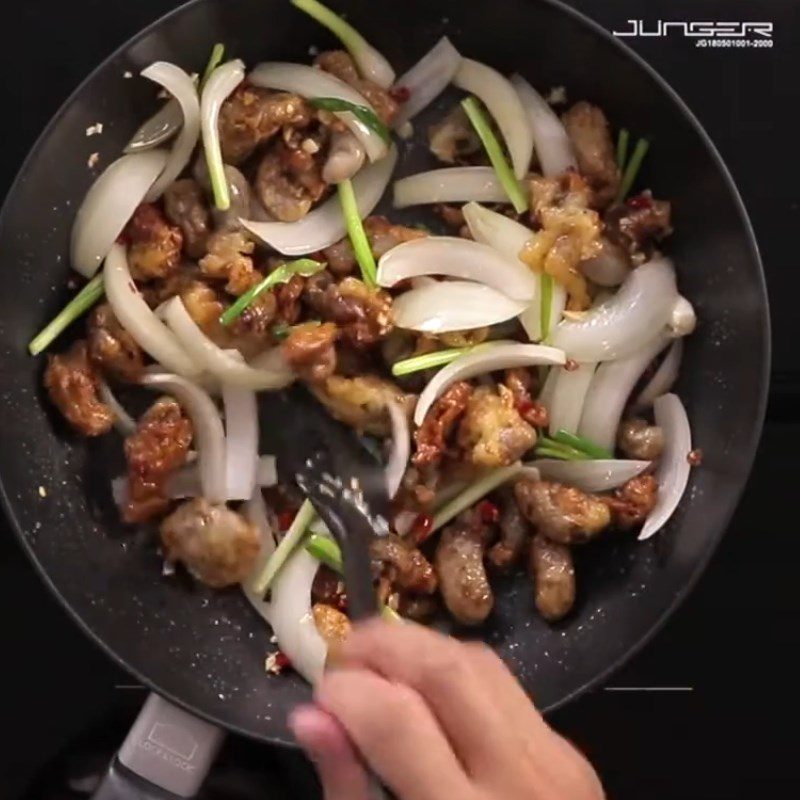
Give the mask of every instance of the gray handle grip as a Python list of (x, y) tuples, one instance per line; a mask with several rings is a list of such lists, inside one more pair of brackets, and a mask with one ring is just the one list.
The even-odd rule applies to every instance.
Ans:
[(177, 707), (155, 694), (150, 694), (102, 783), (94, 795), (92, 800), (167, 800), (171, 798), (192, 798), (197, 794), (216, 756), (224, 737), (223, 731)]

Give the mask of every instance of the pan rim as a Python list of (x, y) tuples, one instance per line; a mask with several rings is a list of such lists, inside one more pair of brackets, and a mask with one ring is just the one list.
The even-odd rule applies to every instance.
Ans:
[[(649, 77), (690, 124), (710, 156), (731, 198), (749, 245), (749, 254), (756, 268), (760, 308), (763, 314), (761, 329), (763, 343), (760, 355), (759, 393), (756, 416), (748, 437), (741, 447), (743, 466), (732, 480), (734, 485), (728, 493), (728, 506), (722, 516), (723, 521), (708, 539), (705, 552), (695, 563), (689, 577), (647, 630), (607, 667), (563, 697), (541, 710), (548, 715), (602, 684), (647, 645), (688, 597), (707, 568), (731, 522), (752, 472), (758, 446), (761, 439), (767, 406), (771, 360), (771, 315), (762, 260), (752, 223), (735, 181), (711, 138), (693, 112), (671, 85), (641, 56), (589, 16), (560, 0), (527, 0), (554, 8), (610, 45)], [(164, 690), (129, 663), (96, 633), (57, 589), (26, 537), (0, 474), (0, 503), (17, 539), (45, 585), (88, 638), (124, 670), (149, 689), (189, 712), (235, 734), (284, 747), (296, 747), (295, 742), (277, 735), (262, 735), (232, 723), (183, 701), (173, 693)], [(185, 13), (192, 7), (217, 0), (188, 0), (150, 23), (116, 48), (81, 81), (56, 111), (34, 142), (10, 186), (0, 212), (0, 231), (4, 228), (10, 202), (43, 144), (87, 85), (111, 63), (139, 41), (168, 21)]]

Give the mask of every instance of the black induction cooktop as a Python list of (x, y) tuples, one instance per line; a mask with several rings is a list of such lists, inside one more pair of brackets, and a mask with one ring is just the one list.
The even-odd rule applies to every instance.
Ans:
[[(797, 454), (800, 450), (800, 360), (795, 337), (798, 273), (796, 236), (800, 225), (799, 171), (796, 144), (797, 76), (800, 72), (800, 2), (780, 0), (571, 0), (571, 4), (614, 32), (639, 34), (625, 39), (667, 79), (699, 117), (733, 173), (752, 218), (764, 260), (772, 304), (774, 341), (773, 383), (764, 438), (749, 487), (719, 551), (693, 594), (655, 639), (605, 686), (553, 715), (552, 723), (590, 756), (604, 778), (610, 797), (628, 800), (689, 800), (778, 797), (797, 787), (794, 768), (796, 738), (793, 719), (785, 719), (797, 699), (796, 686), (800, 601), (795, 585)], [(0, 651), (0, 714), (7, 728), (0, 754), (0, 799), (72, 800), (109, 758), (146, 693), (87, 641), (39, 583), (3, 521), (0, 530), (0, 605), (3, 621)], [(0, 173), (0, 193), (4, 193), (34, 139), (66, 96), (91, 69), (138, 29), (178, 4), (175, 0), (139, 0), (135, 3), (111, 3), (106, 0), (27, 0), (4, 9), (6, 24), (0, 55), (0, 99), (4, 107)], [(230, 738), (206, 790), (206, 798), (308, 798), (317, 796), (311, 773), (300, 756)], [(772, 47), (701, 47), (679, 27), (662, 23), (710, 20), (772, 23)]]

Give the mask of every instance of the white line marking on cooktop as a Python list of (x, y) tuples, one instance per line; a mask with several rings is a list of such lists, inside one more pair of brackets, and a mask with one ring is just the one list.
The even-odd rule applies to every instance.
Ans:
[(690, 692), (694, 691), (694, 687), (686, 686), (654, 686), (648, 687), (626, 686), (606, 686), (603, 691), (616, 692)]

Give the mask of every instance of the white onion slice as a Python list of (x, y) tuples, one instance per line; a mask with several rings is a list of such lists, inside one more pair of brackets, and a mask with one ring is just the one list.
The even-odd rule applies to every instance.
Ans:
[(537, 400), (544, 405), (549, 413), (552, 403), (552, 397), (557, 385), (560, 374), (560, 369), (556, 367), (552, 367), (548, 369), (547, 376), (541, 389)]
[(691, 431), (686, 409), (676, 394), (667, 394), (659, 397), (654, 401), (654, 416), (656, 425), (664, 432), (665, 444), (655, 475), (659, 488), (656, 504), (646, 520), (638, 538), (642, 540), (648, 539), (656, 533), (666, 524), (679, 504), (687, 485), (691, 468), (688, 458), (692, 450)]
[(258, 368), (248, 364), (224, 351), (208, 338), (191, 318), (180, 297), (176, 296), (168, 302), (164, 314), (170, 329), (197, 364), (220, 381), (223, 386), (230, 385), (257, 391), (281, 389), (290, 384), (295, 377), (284, 363), (282, 369), (272, 369)]
[(475, 282), (451, 280), (437, 282), (421, 288), (412, 289), (395, 298), (393, 305), (394, 320), (397, 327), (429, 333), (469, 330), (502, 322), (520, 314), (526, 304), (512, 299), (492, 288)]
[(577, 369), (552, 368), (557, 374), (554, 387), (548, 408), (550, 421), (549, 431), (552, 435), (562, 429), (572, 433), (577, 432), (580, 422), (586, 396), (597, 366), (594, 362), (579, 365)]
[[(170, 474), (165, 486), (165, 493), (172, 499), (179, 499), (202, 496), (202, 490), (197, 465), (192, 462)], [(275, 486), (277, 482), (277, 474), (274, 456), (261, 456), (257, 462), (255, 486), (259, 489)]]
[(256, 482), (259, 487), (270, 487), (278, 484), (276, 459), (275, 456), (267, 455), (258, 457), (256, 472)]
[(403, 104), (393, 124), (395, 129), (399, 129), (430, 104), (449, 85), (460, 65), (461, 56), (449, 39), (445, 36), (413, 66), (396, 81), (396, 86), (407, 89), (410, 93), (407, 102)]
[(691, 303), (684, 296), (678, 296), (670, 315), (669, 328), (671, 335), (677, 337), (689, 336), (695, 329), (697, 320), (695, 311)]
[(175, 142), (163, 171), (149, 190), (145, 200), (149, 202), (155, 202), (183, 171), (186, 167), (198, 142), (200, 131), (200, 105), (196, 87), (192, 78), (183, 70), (171, 63), (161, 61), (154, 63), (141, 72), (142, 76), (164, 87), (179, 103), (183, 120), (180, 132)]
[(405, 279), (426, 275), (442, 275), (476, 282), (493, 288), (512, 299), (528, 303), (535, 294), (537, 286), (535, 276), (516, 257), (512, 259), (487, 244), (458, 237), (440, 236), (431, 236), (403, 243), (391, 249), (380, 258), (377, 277), (378, 285), (390, 287)]
[(636, 352), (643, 342), (649, 341), (667, 326), (678, 296), (673, 265), (665, 259), (655, 259), (632, 271), (616, 295), (599, 307), (591, 310), (578, 322), (562, 321), (552, 333), (552, 344), (562, 349), (573, 359), (583, 362), (625, 358)]
[[(546, 337), (542, 335), (540, 316), (541, 308), (542, 276), (531, 272), (527, 264), (521, 260), (520, 256), (526, 244), (537, 235), (531, 230), (518, 222), (474, 202), (470, 202), (463, 207), (462, 211), (471, 233), (475, 240), (491, 246), (506, 257), (517, 263), (533, 277), (535, 288), (528, 307), (520, 316), (520, 322), (531, 340), (539, 340)], [(557, 292), (555, 282), (551, 312), (551, 327), (559, 322), (566, 300), (566, 292), (560, 285)]]
[(269, 622), (277, 639), (278, 647), (288, 658), (293, 668), (311, 684), (316, 684), (322, 676), (327, 655), (327, 646), (317, 629), (311, 606), (311, 588), (320, 562), (300, 546), (288, 559), (272, 584), (271, 599), (267, 613)]
[(174, 97), (169, 99), (165, 104), (138, 128), (122, 152), (126, 154), (146, 151), (166, 142), (178, 132), (183, 122), (183, 117), (180, 105)]
[(461, 356), (440, 370), (431, 380), (420, 395), (415, 409), (414, 420), (415, 425), (421, 425), (428, 411), (437, 398), (453, 383), (460, 380), (468, 380), (478, 375), (498, 370), (539, 365), (563, 365), (566, 359), (564, 353), (556, 348), (539, 345), (515, 343), (485, 344), (475, 351)]
[(392, 445), (388, 461), (385, 468), (385, 478), (388, 495), (390, 499), (395, 496), (401, 484), (407, 466), (410, 453), (410, 434), (407, 415), (398, 402), (390, 398), (386, 403), (392, 426)]
[[(334, 98), (365, 107), (374, 112), (374, 108), (363, 96), (349, 85), (333, 75), (320, 69), (304, 65), (285, 62), (265, 62), (257, 65), (248, 76), (249, 83), (262, 88), (291, 92), (310, 99), (319, 98)], [(383, 158), (387, 152), (387, 144), (378, 134), (350, 112), (335, 112), (337, 117), (343, 121), (364, 146), (368, 157), (373, 162)]]
[[(297, 222), (261, 222), (254, 220), (240, 220), (241, 224), (257, 238), (284, 255), (295, 256), (307, 255), (323, 249), (341, 240), (348, 233), (338, 197), (334, 196)], [(391, 146), (387, 157), (360, 170), (352, 182), (360, 218), (365, 218), (371, 213), (380, 200), (388, 184), (397, 159), (397, 149)]]
[(258, 486), (254, 491), (252, 496), (242, 507), (242, 512), (244, 516), (258, 531), (260, 542), (259, 552), (250, 575), (241, 585), (242, 590), (256, 611), (269, 623), (269, 616), (270, 604), (266, 601), (253, 590), (251, 583), (253, 577), (259, 575), (276, 548), (274, 532), (270, 523), (268, 512), (261, 490)]
[(99, 394), (102, 402), (110, 408), (114, 418), (113, 422), (114, 426), (121, 435), (126, 437), (135, 432), (137, 427), (136, 423), (118, 400), (105, 380), (101, 378), (99, 382)]
[(643, 411), (651, 406), (655, 398), (670, 391), (678, 376), (683, 352), (683, 339), (677, 339), (670, 347), (665, 357), (650, 380), (637, 397), (632, 406), (634, 411)]
[(554, 459), (537, 459), (527, 465), (539, 470), (543, 478), (572, 486), (587, 492), (603, 492), (619, 487), (646, 470), (651, 465), (650, 461), (610, 459), (565, 461)]
[(529, 267), (520, 260), (520, 255), (527, 244), (537, 236), (534, 232), (520, 223), (504, 215), (489, 209), (474, 201), (466, 204), (462, 209), (465, 220), (475, 241), (491, 246), (507, 258), (523, 265), (528, 273), (532, 273)]
[(397, 180), (393, 188), (393, 206), (398, 209), (416, 205), (472, 201), (495, 203), (509, 203), (508, 196), (500, 183), (494, 170), (490, 167), (473, 166), (444, 168), (423, 172)]
[(174, 335), (152, 311), (138, 290), (130, 274), (125, 247), (119, 244), (113, 244), (106, 259), (103, 273), (106, 296), (119, 322), (144, 350), (166, 370), (188, 377), (199, 376), (200, 370)]
[(192, 420), (194, 442), (198, 453), (198, 468), (203, 496), (212, 504), (225, 502), (227, 496), (226, 483), (226, 446), (224, 429), (217, 406), (208, 394), (190, 381), (179, 375), (163, 374), (146, 374), (140, 382), (143, 386), (174, 395)]
[(560, 174), (569, 169), (577, 169), (577, 163), (569, 137), (560, 119), (550, 106), (532, 86), (531, 84), (516, 73), (511, 78), (511, 83), (525, 110), (532, 134), (535, 150), (544, 175), (549, 177)]
[(247, 500), (252, 496), (256, 485), (259, 433), (257, 408), (255, 391), (230, 384), (223, 384), (222, 393), (225, 416), (226, 438), (226, 474), (227, 500)]
[(530, 166), (533, 150), (533, 135), (526, 112), (514, 87), (505, 77), (491, 67), (471, 59), (463, 58), (453, 80), (455, 85), (465, 91), (475, 95), (482, 101), (497, 124), (503, 136), (511, 159), (515, 174), (518, 179), (524, 178)]
[(640, 377), (649, 364), (668, 343), (667, 335), (663, 332), (632, 355), (625, 358), (601, 364), (597, 369), (588, 390), (579, 427), (578, 433), (596, 444), (614, 452), (618, 427), (627, 400)]
[(259, 555), (259, 559), (263, 564), (275, 550), (276, 542), (273, 529), (270, 523), (268, 510), (264, 500), (261, 488), (256, 486), (252, 495), (242, 507), (243, 516), (258, 530), (261, 545)]
[(109, 165), (89, 189), (78, 211), (72, 228), (70, 257), (72, 268), (89, 279), (96, 273), (104, 259), (167, 162), (168, 154), (165, 150), (157, 149), (123, 156)]

